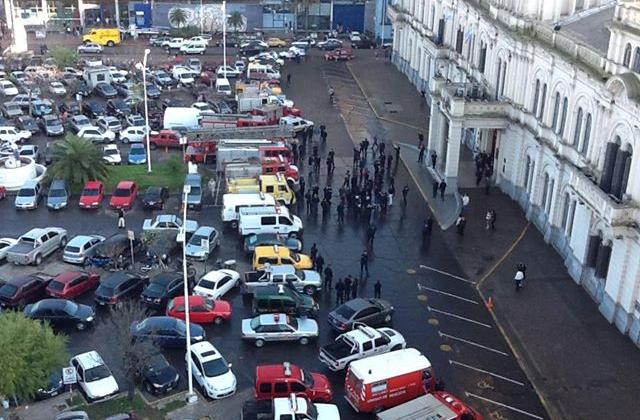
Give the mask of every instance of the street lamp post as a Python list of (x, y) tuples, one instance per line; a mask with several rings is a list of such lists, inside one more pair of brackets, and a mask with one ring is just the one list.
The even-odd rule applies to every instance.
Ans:
[(181, 234), (182, 243), (183, 275), (183, 288), (185, 307), (186, 337), (186, 354), (187, 366), (188, 388), (188, 392), (186, 395), (186, 401), (191, 404), (195, 403), (198, 398), (193, 389), (192, 365), (191, 356), (191, 343), (190, 320), (190, 312), (188, 298), (189, 294), (186, 252), (186, 239), (187, 203), (187, 197), (190, 192), (190, 185), (184, 185), (183, 190), (183, 216)]
[(151, 159), (150, 140), (149, 138), (150, 130), (148, 112), (148, 105), (147, 88), (146, 79), (147, 63), (147, 59), (150, 53), (150, 49), (145, 49), (144, 53), (143, 62), (143, 87), (145, 115), (145, 129), (146, 139), (147, 161), (147, 169), (148, 173), (152, 173)]
[(226, 70), (227, 66), (226, 45), (226, 24), (227, 20), (226, 7), (226, 0), (223, 0), (222, 4), (223, 24), (223, 73), (225, 81), (227, 78)]
[(200, 28), (201, 36), (204, 32), (204, 13), (203, 4), (203, 0), (200, 0)]

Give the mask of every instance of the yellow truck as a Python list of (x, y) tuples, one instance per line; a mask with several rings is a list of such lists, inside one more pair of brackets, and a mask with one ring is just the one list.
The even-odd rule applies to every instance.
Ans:
[(295, 193), (288, 183), (285, 177), (281, 174), (275, 175), (261, 175), (256, 178), (227, 178), (227, 193), (258, 193), (271, 194), (275, 200), (287, 204), (293, 204), (297, 201)]
[(90, 42), (96, 43), (105, 46), (105, 45), (111, 47), (121, 43), (121, 36), (119, 28), (92, 28), (89, 33), (83, 35), (83, 43)]

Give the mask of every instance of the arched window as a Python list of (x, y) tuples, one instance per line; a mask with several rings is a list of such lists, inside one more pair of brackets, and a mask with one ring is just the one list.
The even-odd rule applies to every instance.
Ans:
[(541, 99), (540, 106), (540, 111), (538, 117), (538, 118), (542, 119), (544, 115), (545, 108), (546, 102), (547, 89), (547, 85), (546, 82), (543, 86)]
[(569, 193), (565, 193), (564, 196), (563, 210), (562, 215), (561, 224), (561, 228), (566, 231), (567, 224), (569, 217), (569, 212), (571, 204), (571, 199)]
[(525, 190), (529, 191), (529, 182), (531, 166), (531, 159), (528, 155), (526, 158), (525, 172), (525, 176), (523, 186)]
[(549, 177), (548, 173), (545, 173), (544, 180), (542, 196), (541, 203), (540, 203), (542, 208), (546, 210), (547, 206), (547, 201), (550, 194), (549, 191)]
[(623, 66), (627, 67), (628, 69), (630, 66), (631, 56), (632, 48), (630, 43), (628, 43), (625, 48), (623, 60)]
[(504, 96), (505, 85), (506, 83), (506, 78), (507, 62), (504, 62), (503, 64), (501, 80), (500, 95), (503, 96)]
[(566, 123), (568, 107), (568, 98), (564, 97), (563, 101), (561, 118), (560, 120), (560, 124), (558, 134), (562, 137), (564, 134), (565, 127)]
[(587, 156), (589, 147), (590, 139), (591, 126), (592, 122), (592, 117), (590, 112), (586, 117), (584, 133), (582, 143), (580, 149), (580, 153), (584, 155), (585, 156)]
[(574, 131), (573, 143), (574, 147), (579, 145), (580, 136), (582, 127), (583, 111), (581, 107), (579, 107), (577, 113), (576, 118), (575, 133)]
[(539, 97), (540, 93), (540, 81), (538, 78), (536, 81), (534, 95), (534, 99), (533, 104), (532, 111), (534, 115), (537, 115)]
[(495, 99), (498, 99), (500, 91), (500, 87), (502, 70), (502, 61), (499, 57), (497, 65), (496, 80), (496, 86)]
[(636, 72), (640, 72), (640, 47), (636, 47), (634, 55), (633, 67), (633, 71)]
[(479, 60), (479, 64), (478, 66), (481, 73), (484, 73), (486, 64), (487, 48), (487, 44), (483, 42), (481, 42), (481, 47)]
[(554, 132), (556, 132), (558, 120), (560, 101), (560, 93), (556, 92), (554, 103), (553, 113), (552, 118), (552, 128)]
[(435, 11), (435, 6), (434, 4), (431, 8), (430, 18), (429, 25), (430, 30), (433, 31), (434, 27), (436, 10)]
[(624, 166), (623, 170), (621, 174), (621, 181), (620, 193), (616, 196), (621, 200), (626, 192), (631, 168), (633, 153), (632, 148), (629, 144), (628, 149), (623, 152), (624, 154), (624, 161), (623, 159)]

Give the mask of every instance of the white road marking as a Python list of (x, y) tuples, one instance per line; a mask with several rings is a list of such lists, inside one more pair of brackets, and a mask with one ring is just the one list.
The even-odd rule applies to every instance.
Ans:
[(477, 305), (478, 303), (477, 301), (459, 296), (454, 294), (431, 288), (418, 283), (417, 285), (419, 290), (425, 290), (440, 294), (454, 298)]
[(427, 306), (428, 311), (439, 313), (456, 318), (462, 320), (482, 326), (488, 328), (492, 328), (492, 326), (475, 320), (471, 319), (455, 314)]
[(447, 272), (431, 267), (423, 265), (420, 265), (420, 268), (433, 271), (442, 274), (462, 281), (471, 284), (476, 284), (476, 282), (467, 279)]
[(491, 403), (516, 412), (539, 420), (544, 420), (544, 418), (540, 416), (531, 413), (517, 408), (509, 405), (492, 400), (472, 393), (465, 391), (465, 395), (468, 397), (474, 397), (483, 401)]
[(492, 376), (506, 381), (523, 387), (526, 385), (521, 382), (501, 375), (488, 371), (475, 367), (459, 362), (453, 360), (449, 360), (449, 364), (461, 366), (475, 371), (487, 374)]
[(450, 339), (453, 340), (465, 343), (476, 347), (496, 353), (505, 356), (509, 356), (509, 354), (505, 352), (491, 348), (475, 342), (458, 337), (447, 334), (440, 331), (438, 333), (441, 337), (445, 337)]

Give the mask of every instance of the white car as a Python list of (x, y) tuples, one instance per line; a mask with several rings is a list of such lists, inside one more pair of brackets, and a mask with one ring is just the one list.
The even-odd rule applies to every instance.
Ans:
[(304, 48), (300, 48), (295, 46), (293, 46), (288, 49), (289, 50), (283, 51), (278, 54), (280, 58), (289, 59), (293, 59), (297, 57), (301, 57), (306, 56), (306, 51)]
[(62, 83), (57, 81), (54, 81), (49, 84), (49, 92), (55, 95), (62, 95), (60, 96), (66, 95), (67, 92), (66, 89)]
[(298, 341), (303, 345), (308, 344), (310, 340), (318, 337), (319, 331), (317, 322), (311, 318), (305, 317), (296, 318), (283, 313), (281, 314), (264, 314), (251, 318), (243, 319), (241, 326), (241, 339), (254, 341), (256, 347), (263, 347), (265, 342), (278, 341)]
[(19, 130), (18, 128), (11, 126), (0, 126), (0, 142), (18, 143), (30, 139), (32, 135), (31, 131), (23, 130)]
[(226, 66), (220, 65), (222, 66), (219, 66), (216, 72), (217, 72), (218, 77), (224, 77), (226, 71), (226, 77), (229, 78), (233, 78), (238, 77), (241, 75), (241, 71), (234, 67), (228, 65)]
[(70, 361), (70, 365), (76, 368), (77, 380), (79, 385), (82, 389), (90, 402), (110, 396), (119, 392), (119, 388), (117, 383), (110, 370), (106, 365), (97, 351), (91, 351), (74, 356)]
[(120, 121), (115, 117), (111, 116), (99, 117), (96, 122), (98, 126), (106, 130), (113, 131), (111, 132), (117, 133), (122, 130), (122, 125)]
[(18, 242), (17, 239), (9, 238), (0, 238), (0, 261), (4, 260), (6, 256), (7, 250)]
[(182, 45), (184, 43), (184, 39), (182, 38), (169, 38), (171, 39), (167, 40), (161, 44), (161, 47), (168, 49), (179, 49)]
[(115, 67), (111, 66), (113, 67), (109, 67), (109, 71), (112, 83), (122, 83), (126, 82), (127, 78), (128, 72), (124, 70), (120, 70)]
[(210, 44), (209, 43), (210, 38), (209, 38), (205, 36), (196, 36), (189, 39), (188, 42), (196, 42), (203, 43), (206, 45)]
[(240, 276), (238, 272), (226, 269), (217, 270), (211, 271), (201, 278), (193, 290), (193, 294), (209, 298), (214, 300), (219, 299), (239, 284)]
[(96, 246), (105, 240), (105, 236), (95, 235), (78, 235), (71, 239), (66, 245), (63, 251), (63, 261), (74, 264), (84, 264), (87, 257), (91, 257)]
[(123, 143), (137, 143), (144, 142), (146, 133), (144, 127), (134, 126), (130, 126), (120, 132), (120, 138)]
[(210, 104), (206, 102), (196, 102), (192, 104), (192, 107), (197, 109), (202, 112), (209, 112), (214, 113), (214, 111)]
[(19, 94), (18, 90), (14, 84), (10, 81), (6, 80), (0, 80), (0, 93), (5, 96), (13, 96)]
[(116, 144), (110, 144), (103, 147), (103, 158), (108, 164), (117, 165), (121, 164), (122, 160), (120, 152)]
[(103, 47), (97, 43), (87, 42), (77, 47), (77, 51), (79, 54), (82, 53), (94, 53), (94, 54), (103, 52)]
[(206, 51), (207, 46), (205, 43), (192, 41), (185, 41), (180, 47), (180, 52), (184, 54), (198, 54), (203, 55)]
[(313, 127), (314, 123), (312, 121), (303, 119), (303, 118), (295, 116), (286, 116), (280, 118), (279, 125), (285, 126), (292, 127), (296, 133), (310, 126)]
[(208, 397), (215, 399), (221, 399), (233, 395), (236, 391), (237, 380), (230, 368), (232, 367), (212, 344), (207, 341), (202, 341), (191, 345), (191, 357), (186, 356), (186, 363), (191, 363), (193, 375), (196, 381), (202, 388)]
[(90, 126), (84, 126), (78, 131), (77, 136), (89, 140), (93, 142), (113, 142), (115, 139), (115, 133), (109, 130), (103, 129), (102, 127)]

